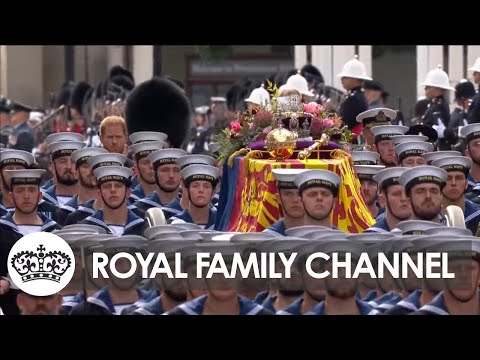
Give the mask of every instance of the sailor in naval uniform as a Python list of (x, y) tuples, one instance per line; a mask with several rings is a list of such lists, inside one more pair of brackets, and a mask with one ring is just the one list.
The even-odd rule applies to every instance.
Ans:
[(379, 165), (354, 165), (355, 170), (360, 181), (362, 193), (365, 200), (367, 206), (373, 218), (375, 218), (385, 210), (380, 207), (377, 201), (378, 195), (378, 183), (374, 180), (374, 176), (386, 167)]
[(443, 222), (441, 214), (441, 210), (443, 197), (442, 192), (449, 174), (444, 170), (435, 166), (425, 165), (407, 169), (402, 173), (399, 179), (399, 183), (405, 187), (405, 191), (410, 203), (412, 211), (412, 219), (430, 221), (438, 223)]
[(354, 165), (378, 165), (379, 157), (380, 159), (380, 154), (376, 152), (370, 151), (353, 151), (351, 154), (352, 160)]
[(69, 214), (70, 214), (77, 210), (78, 206), (82, 205), (91, 200), (95, 200), (98, 194), (95, 177), (93, 176), (92, 167), (86, 162), (90, 157), (95, 155), (107, 153), (105, 149), (93, 147), (89, 147), (74, 151), (71, 156), (72, 161), (75, 166), (75, 175), (78, 181), (78, 194), (76, 194), (63, 206), (56, 211), (56, 220), (60, 225), (64, 225)]
[(453, 156), (451, 157), (445, 157), (432, 162), (432, 166), (436, 166), (448, 172), (448, 176), (445, 185), (442, 190), (443, 197), (442, 206), (445, 210), (447, 206), (454, 205), (459, 206), (462, 210), (464, 214), (466, 227), (471, 231), (472, 235), (476, 235), (480, 219), (480, 207), (476, 204), (469, 200), (465, 199), (464, 192), (468, 185), (467, 176), (470, 170), (473, 161), (470, 158), (462, 156)]
[(429, 152), (432, 152), (434, 148), (433, 144), (423, 141), (412, 141), (410, 142), (404, 142), (399, 144), (395, 146), (395, 151), (397, 159), (398, 166), (411, 168), (417, 166), (426, 165), (426, 160), (422, 155)]
[[(187, 154), (189, 155), (182, 156), (177, 159), (177, 163), (182, 171), (187, 166), (198, 164), (196, 165), (204, 164), (202, 165), (216, 166), (216, 160), (211, 156), (200, 154)], [(180, 202), (183, 209), (187, 208), (189, 204), (188, 196), (183, 196), (183, 188), (181, 187), (179, 191), (181, 197)], [(214, 189), (214, 195), (212, 199), (210, 207), (215, 209), (218, 202), (219, 198), (219, 194), (217, 193), (217, 189)], [(219, 184), (221, 179), (219, 178)]]
[(134, 156), (134, 170), (138, 175), (139, 184), (132, 190), (132, 197), (137, 201), (151, 195), (157, 188), (152, 162), (148, 157), (149, 154), (157, 150), (161, 149), (165, 146), (165, 142), (161, 141), (147, 141), (146, 142), (142, 142), (129, 146)]
[[(379, 313), (373, 307), (356, 296), (358, 287), (358, 280), (354, 278), (347, 278), (345, 272), (340, 268), (338, 272), (338, 278), (332, 277), (332, 260), (322, 261), (322, 271), (329, 271), (331, 275), (324, 278), (326, 291), (325, 300), (319, 303), (304, 315), (374, 315)], [(339, 259), (345, 259), (344, 253), (350, 253), (352, 261), (359, 258), (364, 249), (364, 245), (359, 242), (347, 241), (335, 241), (318, 245), (317, 251), (332, 255), (330, 254), (337, 253)]]
[[(98, 194), (98, 189), (97, 194), (92, 198), (77, 207), (77, 209), (71, 213), (67, 215), (64, 225), (76, 224), (89, 216), (94, 214), (96, 210), (102, 209), (103, 203), (102, 198)], [(106, 166), (124, 166), (127, 162), (128, 159), (125, 155), (116, 153), (104, 153), (91, 156), (87, 159), (87, 165), (91, 168), (92, 174), (98, 168)], [(133, 210), (135, 208), (131, 205), (128, 205), (129, 209)]]
[(143, 218), (138, 216), (127, 207), (127, 199), (130, 194), (130, 180), (134, 172), (130, 168), (115, 166), (103, 166), (94, 170), (94, 175), (97, 181), (98, 190), (103, 203), (102, 209), (97, 211), (79, 223), (95, 225), (103, 227), (107, 232), (118, 236), (127, 235), (142, 235), (145, 227), (145, 222)]
[(379, 164), (388, 167), (395, 167), (397, 163), (396, 158), (393, 137), (404, 134), (408, 129), (408, 127), (397, 125), (380, 125), (372, 128), (371, 130), (374, 136), (374, 143), (371, 150), (378, 152), (380, 156)]
[(148, 158), (153, 165), (155, 181), (157, 185), (157, 189), (148, 196), (135, 202), (134, 206), (146, 212), (149, 208), (156, 207), (161, 208), (168, 220), (171, 216), (178, 215), (183, 211), (180, 201), (179, 195), (180, 177), (180, 167), (177, 163), (177, 159), (186, 154), (185, 150), (181, 149), (170, 148), (155, 151), (149, 154)]
[[(138, 305), (130, 313), (134, 315), (160, 315), (187, 301), (192, 300), (187, 289), (187, 279), (181, 279), (171, 278), (164, 274), (158, 274), (153, 281), (157, 289), (160, 290), (160, 294), (146, 303)], [(160, 254), (164, 254), (169, 263), (171, 269), (175, 269), (175, 253), (182, 253), (184, 249), (194, 244), (194, 242), (186, 240), (179, 241), (151, 240), (148, 245), (148, 249), (149, 253)], [(125, 309), (124, 314), (127, 312)]]
[(3, 192), (0, 192), (0, 216), (4, 216), (9, 211), (13, 211), (15, 207), (10, 191), (10, 179), (6, 175), (7, 170), (19, 170), (29, 168), (34, 164), (34, 156), (26, 151), (10, 149), (0, 149), (0, 188)]
[(289, 228), (301, 226), (304, 224), (304, 216), (305, 214), (302, 201), (299, 196), (298, 188), (294, 182), (295, 175), (307, 170), (303, 169), (273, 169), (272, 172), (276, 180), (277, 192), (276, 196), (278, 203), (281, 207), (284, 216), (264, 231), (277, 236), (286, 236), (285, 230)]
[(49, 149), (53, 166), (56, 176), (56, 184), (47, 189), (43, 193), (44, 200), (60, 207), (65, 205), (78, 191), (77, 180), (74, 174), (74, 165), (71, 158), (71, 154), (75, 151), (85, 147), (85, 142), (62, 141), (54, 142), (49, 145)]
[[(207, 292), (203, 295), (179, 305), (165, 314), (168, 315), (271, 315), (274, 314), (262, 306), (243, 296), (238, 294), (238, 289), (242, 279), (238, 277), (232, 279), (226, 278), (222, 275), (215, 275), (210, 278), (206, 277), (205, 281)], [(246, 245), (237, 243), (219, 242), (219, 244), (201, 243), (196, 245), (198, 251), (212, 254), (215, 253), (220, 253), (228, 268), (232, 264), (234, 253), (242, 253)]]
[(326, 170), (307, 170), (295, 176), (294, 181), (299, 190), (299, 194), (303, 204), (305, 212), (304, 221), (304, 225), (317, 225), (332, 228), (330, 215), (336, 203), (338, 195), (338, 190), (342, 179), (334, 172)]
[[(49, 135), (45, 138), (45, 142), (48, 147), (52, 143), (56, 142), (65, 141), (83, 142), (84, 138), (82, 134), (77, 133), (73, 132), (61, 132), (57, 133), (53, 133)], [(57, 183), (56, 176), (56, 171), (54, 170), (53, 163), (50, 163), (50, 169), (52, 174), (52, 178), (45, 182), (41, 187), (42, 193)]]
[(206, 229), (213, 229), (215, 224), (217, 213), (216, 208), (210, 208), (211, 200), (214, 194), (214, 190), (219, 180), (220, 172), (218, 168), (206, 165), (198, 165), (194, 164), (184, 168), (180, 173), (184, 190), (183, 196), (188, 196), (189, 202), (189, 206), (181, 212), (178, 216), (174, 216), (170, 218), (170, 223), (194, 223)]
[(470, 124), (464, 127), (460, 130), (460, 137), (465, 140), (466, 147), (465, 156), (466, 156), (472, 159), (472, 165), (467, 177), (468, 183), (468, 187), (466, 193), (472, 192), (475, 188), (480, 186), (480, 123), (473, 123), (475, 124)]
[[(40, 232), (50, 232), (61, 227), (57, 223), (37, 211), (38, 203), (42, 196), (40, 189), (40, 184), (42, 177), (46, 171), (42, 169), (26, 169), (24, 170), (7, 170), (7, 177), (10, 178), (10, 187), (15, 208), (13, 212), (9, 212), (0, 219), (0, 231), (1, 235), (0, 248), (0, 278), (8, 275), (7, 263), (9, 253), (14, 244), (22, 237), (31, 233)], [(6, 294), (0, 296), (0, 305), (6, 314), (17, 314), (18, 310), (15, 303), (15, 293), (3, 290)]]
[[(152, 291), (141, 290), (137, 288), (138, 283), (142, 272), (140, 264), (137, 264), (137, 271), (130, 276), (124, 279), (114, 276), (109, 267), (107, 267), (107, 273), (108, 277), (106, 286), (88, 298), (85, 304), (84, 300), (71, 309), (70, 315), (121, 315), (123, 310), (136, 302), (141, 301), (148, 302), (152, 297)], [(142, 253), (147, 244), (147, 240), (142, 236), (123, 236), (101, 241), (101, 249), (97, 250), (106, 253), (109, 258), (120, 252), (129, 252), (133, 257), (136, 252)], [(116, 269), (121, 273), (125, 273), (129, 271), (131, 267), (131, 263), (123, 257), (116, 264)]]
[(378, 174), (374, 176), (374, 180), (377, 182), (380, 193), (379, 202), (385, 207), (384, 217), (376, 222), (376, 223), (366, 230), (366, 232), (389, 232), (395, 228), (399, 222), (410, 219), (412, 213), (410, 204), (405, 192), (404, 186), (399, 183), (399, 179), (402, 173), (406, 171), (406, 168), (398, 167), (393, 168), (388, 168), (381, 170)]
[(444, 253), (448, 253), (448, 263), (449, 271), (454, 273), (453, 278), (449, 279), (444, 279), (444, 290), (439, 293), (432, 301), (426, 304), (416, 311), (411, 314), (416, 315), (480, 315), (480, 295), (479, 291), (480, 279), (480, 241), (474, 237), (464, 237), (453, 241), (439, 241), (428, 248), (427, 252)]

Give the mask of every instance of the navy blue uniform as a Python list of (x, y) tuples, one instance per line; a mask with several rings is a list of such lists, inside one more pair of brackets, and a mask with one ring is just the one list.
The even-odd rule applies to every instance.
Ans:
[[(190, 301), (186, 302), (167, 312), (166, 315), (202, 315), (205, 302), (207, 299), (207, 295), (202, 295)], [(239, 295), (238, 299), (240, 307), (240, 311), (239, 315), (273, 315), (273, 313), (262, 306), (253, 302), (247, 298), (243, 296)]]
[(12, 135), (16, 137), (16, 144), (12, 146), (12, 145), (8, 146), (13, 149), (26, 151), (31, 153), (35, 145), (34, 137), (33, 132), (27, 124), (26, 122), (15, 127), (13, 131)]
[(368, 105), (365, 98), (363, 91), (361, 87), (356, 88), (352, 89), (340, 106), (338, 113), (342, 118), (342, 119), (351, 131), (358, 124), (356, 120), (357, 115), (363, 112), (368, 110)]
[[(123, 235), (137, 235), (142, 236), (145, 228), (145, 223), (144, 219), (138, 216), (130, 210), (128, 210), (127, 221), (124, 227)], [(93, 215), (89, 216), (79, 223), (83, 224), (87, 224), (99, 226), (103, 227), (109, 234), (113, 233), (112, 231), (104, 221), (103, 218), (103, 210), (97, 210)]]
[(429, 126), (438, 125), (438, 120), (442, 121), (446, 128), (444, 134), (444, 139), (438, 139), (438, 146), (439, 150), (451, 150), (451, 146), (455, 144), (457, 137), (457, 135), (453, 129), (449, 128), (450, 118), (450, 111), (448, 103), (444, 98), (442, 95), (432, 99), (428, 106), (427, 110), (423, 116), (423, 124)]
[(378, 221), (365, 231), (366, 232), (375, 232), (384, 233), (388, 233), (392, 230), (389, 227), (385, 216), (384, 216), (380, 219), (382, 220), (376, 220)]
[(476, 123), (480, 123), (480, 91), (476, 90), (478, 91), (473, 99), (471, 104), (468, 110), (467, 119), (469, 124)]
[[(380, 313), (375, 309), (370, 304), (359, 299), (355, 299), (358, 309), (361, 315), (376, 315)], [(323, 301), (318, 304), (312, 309), (304, 315), (325, 315), (325, 301)]]
[(154, 192), (148, 196), (137, 201), (133, 205), (137, 208), (142, 210), (145, 212), (152, 207), (156, 207), (161, 208), (165, 215), (165, 218), (168, 219), (173, 216), (179, 216), (183, 210), (180, 204), (180, 200), (178, 197), (169, 203), (165, 205), (162, 204), (159, 197), (157, 192)]
[(286, 231), (284, 220), (283, 218), (273, 224), (268, 228), (263, 231), (264, 232), (271, 233), (276, 236), (286, 236), (285, 230)]
[(436, 296), (435, 296), (433, 300), (427, 304), (423, 306), (418, 310), (411, 313), (411, 315), (450, 315), (445, 305), (443, 291)]
[[(209, 216), (208, 223), (206, 224), (197, 224), (200, 225), (205, 225), (205, 229), (211, 230), (214, 229), (215, 224), (216, 220), (217, 212), (216, 208), (210, 208), (209, 211)], [(186, 222), (187, 223), (194, 223), (194, 222), (190, 215), (188, 211), (188, 209), (184, 209), (178, 216), (174, 216), (170, 218), (170, 222), (172, 222), (176, 220), (182, 220)]]
[(406, 315), (418, 310), (421, 306), (420, 299), (422, 292), (421, 290), (416, 290), (411, 293), (405, 299), (401, 300), (394, 306), (387, 310), (382, 314), (386, 315)]

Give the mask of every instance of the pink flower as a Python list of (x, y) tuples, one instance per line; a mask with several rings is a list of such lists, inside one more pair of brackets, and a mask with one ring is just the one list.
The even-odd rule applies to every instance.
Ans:
[(315, 102), (311, 102), (307, 104), (304, 104), (304, 111), (308, 112), (309, 113), (314, 114), (317, 110), (317, 106), (319, 105)]
[(332, 120), (328, 118), (326, 118), (322, 120), (323, 125), (325, 128), (329, 128), (333, 127), (334, 124)]
[(250, 123), (249, 126), (249, 131), (254, 131), (256, 127), (255, 123)]
[(266, 127), (263, 131), (264, 134), (268, 134), (272, 129), (272, 126), (267, 126), (269, 127)]
[(240, 123), (236, 121), (230, 124), (230, 128), (232, 131), (237, 133), (241, 131), (242, 127)]

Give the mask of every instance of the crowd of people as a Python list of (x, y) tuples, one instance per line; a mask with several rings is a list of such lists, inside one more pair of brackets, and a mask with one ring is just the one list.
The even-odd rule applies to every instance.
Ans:
[[(480, 141), (479, 94), (467, 80), (452, 88), (447, 74), (439, 68), (429, 71), (424, 83), (426, 100), (423, 114), (406, 127), (396, 110), (385, 107), (383, 101), (388, 94), (379, 83), (370, 79), (358, 58), (346, 63), (339, 76), (347, 94), (337, 110), (344, 123), (355, 135), (356, 150), (351, 152), (352, 166), (360, 185), (363, 199), (374, 221), (362, 234), (348, 234), (332, 226), (331, 213), (342, 185), (340, 176), (331, 171), (307, 169), (273, 170), (276, 183), (276, 199), (284, 216), (262, 233), (230, 233), (218, 228), (218, 219), (225, 214), (218, 208), (223, 167), (217, 160), (210, 139), (211, 131), (228, 125), (233, 116), (224, 98), (214, 98), (211, 105), (192, 109), (182, 85), (167, 77), (157, 78), (135, 85), (130, 73), (116, 68), (102, 85), (108, 94), (113, 83), (116, 97), (110, 99), (111, 111), (95, 108), (97, 87), (82, 83), (65, 85), (58, 94), (55, 105), (38, 120), (36, 109), (19, 102), (1, 99), (3, 145), (0, 154), (0, 310), (5, 314), (203, 315), (210, 314), (248, 315), (403, 314), (480, 314), (480, 249), (477, 234), (480, 218)], [(226, 283), (214, 278), (202, 282), (158, 276), (154, 279), (108, 279), (80, 281), (51, 296), (33, 296), (17, 288), (8, 273), (7, 264), (11, 247), (24, 236), (36, 232), (52, 232), (65, 239), (75, 251), (92, 251), (99, 248), (106, 253), (139, 250), (172, 255), (180, 251), (187, 260), (198, 251), (221, 251), (228, 257), (237, 252), (299, 253), (301, 259), (314, 252), (337, 253), (386, 253), (438, 250), (452, 252), (465, 268), (468, 286), (460, 288), (448, 281), (427, 282), (416, 279), (342, 279), (311, 282), (300, 260), (291, 279), (258, 281), (247, 279)], [(300, 96), (305, 103), (323, 100), (312, 89), (315, 74), (299, 72), (290, 76), (279, 89), (281, 97)], [(260, 85), (244, 99), (245, 110), (269, 104), (272, 95)], [(445, 96), (446, 91), (455, 91), (456, 108), (451, 115)], [(480, 57), (471, 68), (476, 83), (480, 83)], [(183, 265), (187, 274), (193, 262), (186, 261)], [(450, 209), (461, 208), (461, 219)], [(328, 261), (317, 265), (323, 269), (331, 266)], [(78, 277), (89, 276), (79, 270)]]

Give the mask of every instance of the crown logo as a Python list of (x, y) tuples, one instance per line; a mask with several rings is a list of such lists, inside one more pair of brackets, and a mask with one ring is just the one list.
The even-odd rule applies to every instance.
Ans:
[(380, 112), (376, 115), (375, 119), (378, 121), (382, 121), (382, 122), (387, 120), (387, 118), (384, 113), (385, 112), (379, 111)]
[(29, 251), (23, 251), (16, 254), (12, 257), (11, 262), (12, 266), (22, 278), (23, 283), (35, 280), (50, 280), (58, 283), (72, 263), (72, 259), (69, 255), (59, 251), (51, 251), (47, 252), (45, 246), (41, 244), (37, 247), (37, 252)]

